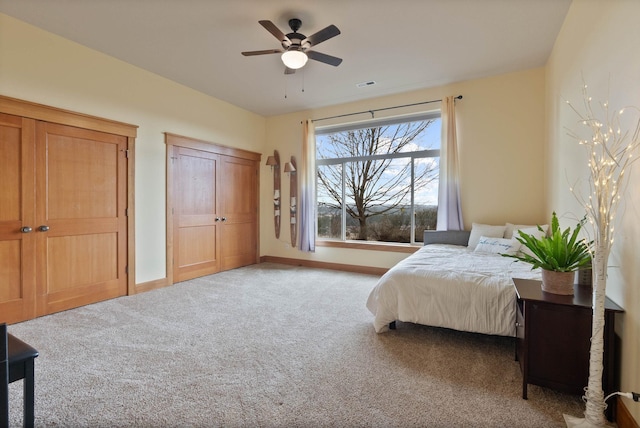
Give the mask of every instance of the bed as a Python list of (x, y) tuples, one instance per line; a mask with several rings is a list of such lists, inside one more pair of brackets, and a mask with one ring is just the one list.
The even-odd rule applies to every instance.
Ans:
[(374, 316), (375, 331), (379, 333), (386, 331), (398, 321), (441, 327), (464, 331), (504, 336), (514, 336), (516, 319), (515, 302), (516, 298), (512, 278), (541, 279), (539, 269), (533, 270), (529, 264), (518, 262), (512, 258), (504, 257), (499, 253), (514, 253), (520, 250), (520, 244), (512, 237), (517, 226), (507, 230), (508, 226), (489, 226), (474, 224), (471, 231), (425, 231), (424, 245), (419, 250), (396, 265), (383, 275), (369, 295), (366, 305)]

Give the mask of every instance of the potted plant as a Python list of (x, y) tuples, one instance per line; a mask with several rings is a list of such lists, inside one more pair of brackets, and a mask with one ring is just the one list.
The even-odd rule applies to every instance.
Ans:
[(526, 233), (519, 230), (516, 239), (530, 251), (520, 251), (514, 255), (502, 254), (506, 257), (511, 257), (523, 262), (530, 263), (533, 269), (542, 268), (542, 289), (547, 292), (558, 294), (569, 295), (573, 294), (573, 285), (576, 271), (582, 268), (588, 268), (591, 264), (591, 252), (593, 243), (579, 238), (579, 234), (586, 220), (586, 216), (577, 224), (572, 233), (569, 227), (563, 231), (560, 228), (558, 219), (555, 212), (552, 213), (551, 232), (548, 236), (541, 227), (537, 226), (544, 235), (537, 237)]

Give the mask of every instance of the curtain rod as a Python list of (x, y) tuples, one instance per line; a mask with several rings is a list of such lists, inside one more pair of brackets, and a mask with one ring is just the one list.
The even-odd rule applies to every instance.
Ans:
[[(371, 110), (357, 112), (327, 117), (317, 119), (313, 119), (310, 121), (314, 122), (332, 119), (344, 117), (361, 114), (367, 113), (371, 114), (373, 119), (375, 112), (388, 110), (419, 105), (433, 103), (442, 101), (442, 99), (436, 99), (438, 100), (433, 100), (421, 102), (410, 104), (401, 105), (390, 107)], [(464, 96), (460, 95), (453, 99), (462, 99)]]

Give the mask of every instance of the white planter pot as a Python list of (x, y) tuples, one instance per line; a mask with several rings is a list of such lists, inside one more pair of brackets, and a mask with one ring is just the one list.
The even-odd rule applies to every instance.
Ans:
[(542, 290), (549, 293), (564, 295), (574, 295), (574, 288), (575, 272), (561, 272), (542, 269)]

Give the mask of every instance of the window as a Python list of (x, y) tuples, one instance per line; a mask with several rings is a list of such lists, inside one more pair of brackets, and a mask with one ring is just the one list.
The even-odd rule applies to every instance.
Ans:
[(441, 131), (440, 111), (415, 116), (374, 121), (362, 124), (316, 128), (317, 204), (318, 238), (323, 239), (411, 243), (422, 242), (424, 229), (435, 229), (437, 218), (438, 181)]

